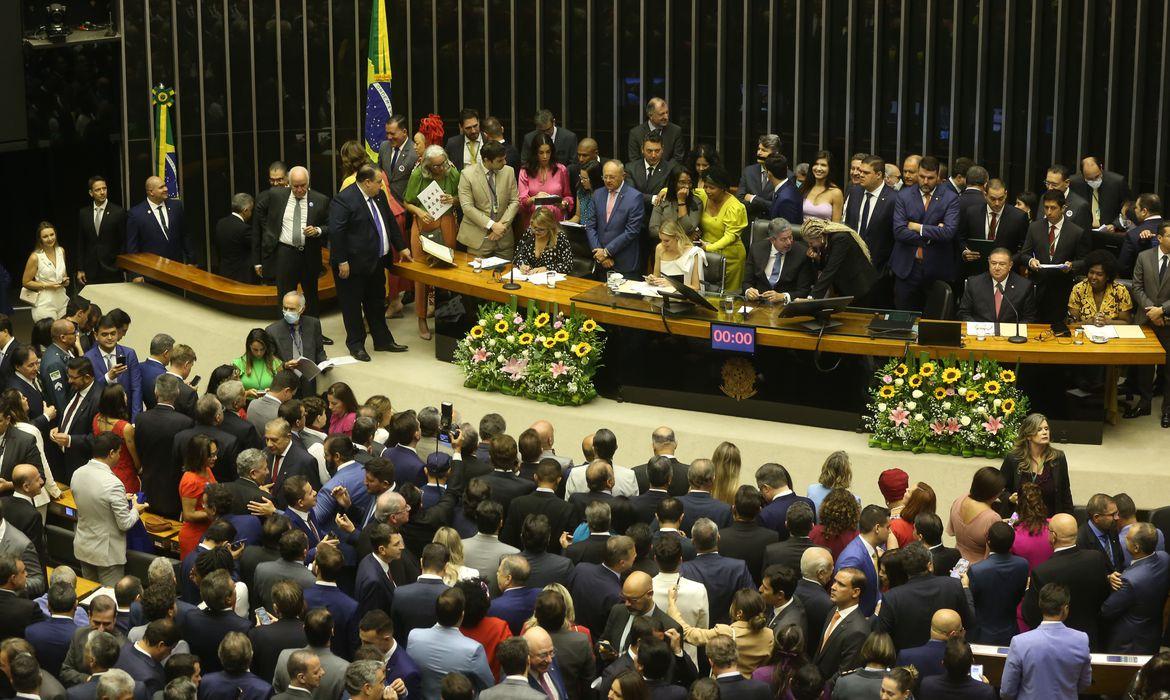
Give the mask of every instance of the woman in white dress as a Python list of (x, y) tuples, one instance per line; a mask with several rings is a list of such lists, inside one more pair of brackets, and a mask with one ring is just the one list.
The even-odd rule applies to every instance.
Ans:
[(700, 292), (705, 262), (704, 249), (694, 245), (690, 237), (676, 221), (664, 221), (659, 231), (659, 243), (656, 247), (653, 274), (646, 279), (655, 286), (670, 287), (667, 277), (672, 277)]
[[(65, 260), (65, 252), (58, 244), (57, 235), (54, 226), (47, 222), (42, 222), (38, 225), (37, 236), (37, 245), (27, 261), (22, 281), (23, 288), (35, 296), (31, 311), (33, 322), (47, 318), (56, 320), (64, 316), (68, 300), (67, 289), (69, 281)], [(22, 298), (28, 300), (26, 295), (22, 293)]]

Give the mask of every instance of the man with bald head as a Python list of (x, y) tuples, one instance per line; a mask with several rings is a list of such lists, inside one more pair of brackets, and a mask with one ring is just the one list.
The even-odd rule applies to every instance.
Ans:
[(146, 199), (131, 208), (127, 216), (126, 227), (126, 253), (148, 253), (182, 262), (194, 261), (193, 252), (185, 234), (183, 220), (184, 210), (182, 200), (170, 198), (166, 182), (161, 177), (149, 176), (145, 183)]
[(39, 373), (44, 402), (55, 407), (58, 415), (62, 414), (73, 395), (68, 382), (66, 365), (76, 354), (78, 333), (76, 323), (67, 319), (60, 319), (53, 322), (50, 328), (51, 343), (45, 350), (41, 359)]
[[(676, 457), (677, 439), (674, 430), (667, 426), (660, 426), (654, 430), (651, 436), (651, 446), (654, 457), (666, 457), (671, 463), (672, 473), (667, 493), (672, 497), (677, 498), (687, 493), (688, 489), (687, 478), (689, 465), (679, 461)], [(633, 468), (634, 473), (640, 493), (645, 494), (651, 487), (648, 475), (648, 462)]]
[(681, 626), (663, 610), (656, 605), (654, 599), (653, 580), (647, 573), (640, 571), (632, 571), (622, 585), (621, 603), (614, 605), (611, 609), (601, 638), (610, 642), (619, 654), (624, 652), (629, 645), (631, 628), (636, 618), (648, 618), (660, 620), (665, 629), (675, 629), (682, 635)]
[(604, 163), (602, 176), (604, 187), (595, 188), (592, 195), (594, 207), (591, 214), (584, 221), (587, 236), (594, 260), (594, 270), (600, 277), (616, 271), (630, 278), (636, 274), (639, 250), (638, 244), (644, 212), (643, 196), (625, 181), (624, 164), (618, 160), (611, 160)]
[(42, 493), (45, 481), (38, 468), (30, 464), (19, 464), (13, 468), (11, 475), (12, 494), (0, 499), (0, 515), (6, 523), (23, 533), (32, 543), (41, 561), (45, 561), (45, 540), (43, 524), (40, 513), (34, 503), (34, 499)]
[(576, 156), (571, 165), (568, 166), (569, 181), (575, 189), (579, 183), (580, 171), (588, 169), (592, 164), (600, 162), (598, 145), (595, 139), (586, 136), (579, 141), (576, 150)]
[(918, 174), (919, 166), (922, 156), (915, 154), (911, 154), (906, 157), (903, 163), (901, 175), (904, 188), (913, 188), (918, 186)]
[(542, 452), (536, 461), (538, 462), (544, 459), (554, 459), (561, 465), (562, 469), (572, 468), (573, 464), (571, 457), (556, 455), (554, 448), (554, 429), (552, 424), (548, 420), (541, 419), (533, 423), (530, 427), (539, 435)]
[(1025, 622), (1035, 629), (1044, 618), (1039, 605), (1039, 593), (1046, 584), (1057, 583), (1067, 587), (1071, 598), (1069, 613), (1065, 624), (1069, 627), (1087, 633), (1092, 651), (1098, 651), (1100, 646), (1099, 619), (1101, 609), (1110, 592), (1109, 575), (1113, 572), (1103, 552), (1076, 546), (1078, 526), (1074, 516), (1064, 513), (1053, 515), (1049, 523), (1049, 540), (1054, 552), (1051, 558), (1033, 569), (1029, 587), (1024, 598), (1022, 611)]
[(954, 610), (944, 608), (935, 611), (930, 620), (929, 639), (923, 645), (900, 649), (897, 661), (898, 666), (914, 665), (918, 669), (920, 677), (944, 674), (943, 658), (948, 640), (953, 638), (964, 639), (965, 631), (961, 616)]
[(524, 635), (529, 651), (529, 670), (528, 674), (529, 686), (542, 693), (551, 700), (564, 700), (568, 696), (561, 672), (558, 664), (552, 639), (548, 632), (539, 626), (533, 626)]
[(321, 247), (328, 233), (329, 196), (310, 188), (309, 171), (300, 165), (289, 170), (289, 186), (273, 187), (261, 194), (255, 204), (252, 258), (257, 274), (265, 279), (275, 279), (279, 297), (300, 287), (305, 298), (307, 315), (318, 317), (318, 278), (321, 267)]

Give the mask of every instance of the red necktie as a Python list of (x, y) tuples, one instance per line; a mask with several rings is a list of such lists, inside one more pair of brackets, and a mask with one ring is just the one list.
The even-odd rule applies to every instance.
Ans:
[[(923, 194), (923, 202), (924, 212), (929, 209), (931, 198), (931, 194)], [(916, 260), (922, 261), (924, 257), (924, 247), (920, 246), (916, 249), (915, 256)]]
[(272, 481), (275, 485), (279, 472), (280, 464), (282, 459), (282, 455), (274, 455), (274, 462), (272, 472)]
[(987, 238), (994, 241), (996, 237), (996, 232), (998, 220), (998, 215), (994, 212), (992, 212), (990, 222), (988, 228), (988, 234)]
[(61, 428), (63, 432), (69, 432), (68, 430), (71, 426), (71, 421), (81, 398), (81, 394), (79, 391), (68, 405), (61, 424)]
[(994, 294), (995, 313), (997, 319), (999, 318), (1003, 296), (1002, 284), (997, 282), (995, 285)]
[(1051, 261), (1055, 253), (1056, 245), (1056, 228), (1055, 224), (1050, 224), (1049, 237), (1049, 256)]

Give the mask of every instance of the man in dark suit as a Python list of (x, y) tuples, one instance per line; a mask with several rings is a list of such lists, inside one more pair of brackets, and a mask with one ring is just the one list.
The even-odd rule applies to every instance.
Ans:
[(251, 261), (253, 248), (252, 221), (255, 203), (251, 195), (244, 193), (236, 193), (231, 200), (231, 212), (217, 221), (214, 230), (214, 237), (216, 252), (219, 262), (217, 270), (219, 275), (246, 284), (253, 284), (256, 279)]
[(658, 194), (666, 185), (666, 181), (673, 169), (678, 167), (676, 163), (664, 157), (664, 146), (659, 136), (648, 136), (644, 141), (638, 156), (625, 164), (626, 177), (630, 184), (642, 194), (645, 205), (644, 222), (648, 223), (651, 211), (658, 198)]
[(608, 641), (619, 654), (624, 653), (631, 642), (631, 628), (634, 619), (647, 618), (656, 620), (666, 629), (673, 629), (682, 634), (682, 627), (663, 610), (655, 605), (653, 594), (653, 583), (651, 577), (644, 572), (632, 571), (622, 585), (622, 602), (611, 607), (600, 639)]
[(379, 147), (378, 165), (387, 176), (390, 191), (400, 203), (404, 201), (404, 196), (411, 172), (419, 159), (409, 129), (409, 122), (404, 115), (396, 114), (388, 118), (385, 125), (386, 140)]
[(1131, 215), (1139, 225), (1126, 232), (1118, 259), (1120, 277), (1132, 278), (1137, 256), (1140, 252), (1157, 247), (1157, 233), (1162, 224), (1162, 206), (1161, 199), (1157, 194), (1145, 193), (1138, 196), (1134, 204)]
[[(1062, 215), (1088, 234), (1093, 232), (1091, 206), (1088, 201), (1070, 187), (1072, 171), (1067, 166), (1057, 163), (1049, 167), (1046, 173), (1045, 186), (1049, 192), (1053, 190), (1060, 192), (1064, 198), (1061, 204), (1063, 210)], [(1040, 211), (1034, 212), (1035, 222), (1041, 222), (1050, 217), (1042, 206)]]
[(1090, 225), (1094, 230), (1104, 226), (1107, 232), (1114, 231), (1125, 206), (1132, 198), (1131, 191), (1125, 177), (1119, 173), (1105, 170), (1101, 160), (1094, 156), (1087, 156), (1082, 159), (1079, 172), (1070, 179), (1069, 189), (1089, 203), (1090, 217)]
[(22, 344), (15, 340), (13, 325), (11, 318), (5, 314), (0, 313), (0, 385), (8, 385), (15, 373), (13, 354)]
[(297, 440), (292, 439), (291, 430), (287, 422), (279, 418), (267, 423), (264, 436), (269, 462), (269, 470), (272, 480), (272, 493), (279, 508), (289, 507), (283, 488), (286, 479), (295, 475), (303, 476), (315, 491), (320, 488), (320, 474), (317, 462)]
[(796, 495), (792, 490), (793, 483), (791, 476), (785, 467), (779, 464), (770, 462), (763, 465), (755, 472), (755, 479), (759, 490), (766, 504), (759, 513), (758, 519), (760, 524), (776, 532), (780, 540), (786, 540), (789, 536), (786, 524), (787, 513), (791, 506), (801, 502), (808, 505), (810, 509), (814, 508), (813, 502), (808, 498)]
[(989, 553), (987, 558), (970, 566), (967, 571), (968, 583), (976, 622), (968, 637), (974, 642), (1002, 646), (1007, 645), (1019, 631), (1017, 620), (1017, 610), (1026, 590), (1030, 566), (1027, 560), (1010, 552), (1015, 540), (1015, 530), (1006, 522), (992, 523), (988, 531), (987, 541)]
[(491, 599), (488, 615), (504, 620), (514, 635), (522, 634), (524, 624), (533, 614), (536, 598), (542, 589), (527, 584), (531, 570), (527, 559), (518, 553), (502, 557), (494, 575), (500, 592)]
[(773, 693), (768, 683), (760, 680), (746, 678), (739, 667), (736, 641), (731, 636), (719, 636), (707, 643), (705, 650), (711, 666), (711, 677), (715, 679), (719, 689), (720, 700), (771, 700)]
[(767, 546), (778, 542), (778, 536), (775, 531), (758, 524), (758, 516), (763, 506), (763, 497), (757, 488), (743, 484), (736, 492), (733, 510), (733, 521), (730, 527), (724, 528), (719, 533), (718, 552), (723, 556), (741, 560), (745, 562), (753, 580), (758, 584), (761, 580), (763, 555)]
[(919, 670), (920, 678), (945, 673), (943, 662), (948, 639), (964, 639), (964, 626), (959, 613), (951, 609), (943, 608), (934, 612), (929, 619), (929, 639), (922, 644), (910, 647), (899, 647), (897, 662), (898, 666), (912, 665)]
[(223, 418), (224, 410), (218, 399), (210, 395), (203, 395), (198, 401), (195, 416), (197, 423), (191, 427), (176, 434), (174, 441), (174, 452), (173, 463), (182, 465), (189, 441), (197, 435), (205, 435), (217, 444), (218, 452), (217, 459), (212, 471), (218, 482), (229, 483), (235, 480), (238, 474), (236, 460), (239, 453), (239, 448), (235, 438), (218, 427)]
[(707, 518), (713, 521), (715, 525), (721, 528), (730, 527), (732, 520), (731, 507), (713, 497), (711, 493), (714, 487), (714, 463), (706, 459), (693, 460), (688, 471), (689, 492), (677, 499), (683, 504), (684, 514), (681, 530), (690, 537), (693, 524), (700, 518)]
[(678, 499), (668, 496), (659, 503), (656, 513), (658, 528), (652, 535), (652, 548), (661, 538), (671, 538), (678, 541), (682, 552), (682, 560), (687, 561), (694, 560), (697, 555), (693, 542), (681, 531), (681, 523), (684, 515), (682, 503)]
[(800, 599), (794, 597), (797, 586), (801, 579), (799, 569), (783, 565), (773, 565), (763, 569), (759, 590), (767, 606), (768, 627), (775, 632), (789, 625), (796, 625), (802, 632), (806, 633), (808, 622), (803, 603)]
[[(679, 461), (675, 455), (677, 448), (677, 439), (673, 430), (667, 426), (660, 426), (654, 430), (651, 436), (651, 446), (654, 456), (661, 456), (667, 458), (670, 462), (672, 471), (667, 490), (670, 496), (676, 498), (688, 492), (687, 476), (690, 464)], [(634, 467), (633, 469), (640, 493), (645, 494), (651, 487), (651, 483), (648, 477), (648, 463)]]
[(592, 195), (594, 207), (591, 215), (583, 221), (596, 266), (605, 273), (613, 272), (632, 275), (637, 271), (640, 234), (644, 215), (643, 199), (632, 184), (624, 182), (624, 166), (620, 161), (610, 160), (603, 165), (603, 188), (595, 188)]
[(356, 187), (347, 188), (337, 195), (331, 207), (328, 227), (331, 256), (346, 329), (346, 345), (351, 355), (362, 361), (369, 361), (369, 356), (364, 348), (366, 334), (363, 317), (370, 328), (375, 350), (398, 352), (406, 350), (406, 346), (396, 344), (385, 322), (385, 270), (391, 249), (399, 251), (402, 260), (409, 262), (411, 258), (395, 219), (390, 212), (377, 168), (368, 164), (357, 171)]
[(226, 570), (217, 570), (204, 577), (200, 584), (200, 594), (206, 606), (189, 612), (183, 619), (184, 634), (192, 652), (200, 657), (204, 671), (213, 672), (223, 670), (217, 653), (219, 643), (228, 632), (248, 632), (251, 626), (250, 621), (235, 614), (233, 609), (236, 601), (235, 587), (230, 575)]
[(232, 495), (231, 514), (239, 516), (253, 514), (253, 510), (249, 508), (249, 504), (263, 505), (265, 501), (274, 502), (273, 495), (260, 487), (269, 483), (268, 460), (262, 451), (250, 448), (239, 454), (236, 461), (237, 477), (223, 484)]
[(842, 568), (835, 573), (829, 595), (834, 607), (833, 611), (819, 635), (811, 639), (811, 644), (819, 648), (813, 659), (824, 678), (830, 678), (840, 672), (855, 668), (861, 647), (870, 631), (870, 625), (859, 607), (861, 595), (866, 583), (866, 575), (856, 568)]
[(159, 377), (166, 373), (170, 359), (170, 355), (175, 345), (174, 337), (164, 333), (153, 335), (148, 351), (150, 355), (140, 363), (140, 372), (142, 379), (143, 402), (146, 409), (153, 408), (156, 402), (155, 383)]
[(646, 120), (633, 127), (629, 133), (627, 148), (627, 160), (636, 160), (641, 152), (644, 141), (650, 136), (658, 136), (663, 146), (662, 161), (673, 161), (681, 163), (687, 153), (684, 143), (681, 127), (670, 121), (668, 104), (663, 98), (653, 97), (646, 104)]
[(176, 519), (182, 511), (178, 493), (178, 487), (182, 472), (181, 463), (174, 462), (174, 449), (175, 439), (178, 434), (194, 426), (193, 419), (177, 411), (174, 405), (178, 398), (181, 381), (176, 377), (166, 374), (159, 377), (155, 383), (156, 405), (140, 414), (135, 421), (135, 442), (143, 465), (142, 486), (153, 513)]
[(269, 189), (257, 200), (254, 221), (256, 230), (253, 240), (252, 260), (260, 277), (275, 278), (278, 295), (282, 297), (299, 286), (305, 296), (307, 312), (310, 316), (318, 316), (318, 278), (321, 272), (321, 248), (329, 233), (329, 198), (321, 192), (310, 189), (308, 169), (297, 165), (289, 171), (290, 188), (278, 187)]
[(766, 215), (770, 219), (781, 218), (788, 222), (803, 221), (803, 199), (793, 173), (789, 169), (787, 160), (783, 155), (775, 154), (764, 161), (763, 165), (773, 189), (772, 202)]
[[(163, 666), (163, 660), (169, 657), (181, 638), (179, 629), (172, 619), (159, 619), (148, 624), (141, 639), (137, 642), (126, 642), (114, 667), (127, 672), (132, 678), (143, 683), (150, 694), (162, 691), (168, 681)], [(201, 661), (204, 669), (212, 666), (212, 659)], [(209, 641), (218, 645), (219, 637)], [(214, 670), (219, 670), (217, 658)], [(247, 622), (237, 617), (245, 626)], [(188, 633), (194, 630), (188, 627)]]
[(1089, 638), (1090, 648), (1096, 650), (1101, 647), (1099, 629), (1101, 608), (1110, 593), (1109, 578), (1110, 566), (1102, 551), (1077, 547), (1077, 524), (1073, 515), (1058, 513), (1052, 517), (1049, 524), (1050, 536), (1055, 552), (1052, 557), (1034, 568), (1023, 602), (1022, 613), (1025, 622), (1034, 628), (1043, 620), (1039, 604), (1039, 592), (1046, 584), (1057, 583), (1066, 586), (1071, 594), (1071, 603), (1066, 625), (1086, 633)]
[(959, 551), (955, 548), (945, 546), (942, 541), (943, 533), (943, 522), (937, 514), (927, 513), (920, 513), (915, 519), (914, 526), (915, 538), (926, 545), (930, 553), (933, 573), (937, 576), (948, 576), (961, 557)]
[(594, 639), (600, 639), (612, 607), (620, 602), (622, 594), (621, 577), (631, 568), (636, 557), (636, 552), (633, 540), (625, 536), (613, 536), (607, 541), (604, 559), (600, 564), (584, 562), (577, 565), (569, 591), (575, 604), (577, 622), (587, 627)]
[(235, 438), (241, 451), (247, 449), (263, 449), (264, 444), (255, 426), (245, 419), (240, 417), (239, 410), (246, 407), (244, 390), (242, 384), (237, 380), (222, 381), (217, 389), (216, 395), (224, 409), (224, 418), (218, 427)]
[(533, 492), (537, 486), (534, 482), (521, 479), (517, 474), (519, 463), (516, 441), (510, 436), (501, 435), (491, 439), (490, 456), (493, 472), (482, 477), (491, 487), (492, 499), (502, 504), (507, 512), (513, 500)]
[(375, 522), (366, 528), (373, 551), (361, 559), (358, 565), (354, 590), (354, 598), (359, 602), (358, 615), (359, 619), (372, 610), (392, 610), (396, 587), (395, 583), (390, 574), (390, 567), (393, 562), (401, 558), (404, 547), (402, 535), (385, 523)]
[[(1139, 253), (1135, 266), (1132, 292), (1135, 311), (1134, 322), (1149, 326), (1164, 348), (1170, 348), (1170, 329), (1166, 324), (1166, 315), (1170, 310), (1170, 275), (1165, 274), (1170, 265), (1170, 226), (1161, 224), (1158, 231), (1158, 247)], [(1138, 389), (1141, 395), (1139, 403), (1126, 412), (1126, 418), (1149, 414), (1154, 390), (1154, 367), (1142, 367), (1136, 374)], [(1170, 393), (1170, 372), (1162, 371), (1162, 393), (1164, 397), (1161, 419), (1161, 428), (1170, 428), (1170, 411), (1166, 407)]]
[(230, 697), (245, 698), (268, 697), (273, 693), (273, 679), (264, 679), (248, 669), (254, 666), (256, 655), (261, 652), (243, 633), (229, 632), (220, 643), (217, 654), (224, 670), (218, 672), (203, 674), (199, 684), (208, 697)]
[(1157, 530), (1151, 523), (1137, 523), (1128, 529), (1125, 545), (1133, 557), (1132, 563), (1121, 573), (1110, 577), (1114, 589), (1105, 602), (1101, 610), (1106, 650), (1123, 654), (1156, 654), (1159, 648), (1162, 636), (1162, 610), (1170, 584), (1170, 555), (1163, 551), (1157, 551)]
[(33, 499), (41, 493), (45, 484), (45, 480), (36, 466), (29, 464), (20, 464), (11, 470), (10, 478), (13, 489), (11, 495), (0, 498), (0, 522), (4, 522), (22, 532), (33, 545), (41, 562), (47, 562), (44, 526)]
[(974, 620), (959, 580), (952, 577), (940, 577), (929, 575), (929, 552), (921, 542), (910, 542), (903, 550), (901, 559), (909, 578), (906, 583), (889, 589), (883, 596), (881, 608), (874, 621), (874, 630), (889, 633), (897, 649), (913, 648), (926, 643), (930, 637), (931, 619), (935, 612), (942, 609), (954, 610), (959, 613), (964, 627), (970, 629), (974, 627)]
[(26, 627), (46, 619), (38, 604), (33, 600), (23, 597), (28, 577), (28, 573), (24, 563), (18, 553), (0, 553), (0, 634), (3, 638), (24, 636)]
[(965, 240), (992, 240), (1015, 255), (1023, 245), (1029, 223), (1024, 213), (1013, 206), (1009, 206), (1006, 185), (1000, 179), (990, 179), (983, 201), (961, 210), (960, 227), (964, 233)]
[[(481, 132), (479, 114), (476, 109), (464, 108), (458, 112), (458, 119), (460, 130), (458, 134), (448, 139), (445, 145), (445, 149), (451, 163), (456, 169), (461, 170), (468, 165), (479, 162), (480, 154), (484, 141)], [(413, 166), (408, 165), (408, 171)]]
[(277, 582), (272, 588), (270, 595), (271, 605), (269, 612), (275, 620), (269, 624), (257, 626), (247, 632), (254, 650), (254, 656), (250, 668), (262, 678), (274, 677), (276, 662), (281, 651), (288, 649), (299, 649), (307, 644), (303, 623), (299, 618), (303, 613), (305, 602), (304, 596), (299, 584), (287, 580)]
[(775, 134), (764, 134), (759, 137), (757, 145), (756, 162), (748, 165), (742, 170), (736, 196), (745, 204), (750, 219), (769, 215), (776, 184), (770, 177), (765, 165), (766, 161), (773, 156), (780, 155), (781, 143), (779, 136)]
[(449, 553), (443, 545), (436, 543), (429, 543), (423, 549), (421, 559), (422, 572), (414, 583), (397, 588), (394, 593), (391, 616), (394, 622), (395, 635), (400, 644), (405, 644), (411, 630), (431, 627), (437, 622), (435, 603), (441, 593), (449, 588), (442, 580), (442, 575), (449, 560)]
[(1054, 323), (1064, 319), (1067, 314), (1068, 302), (1075, 276), (1084, 273), (1084, 259), (1091, 249), (1090, 233), (1076, 224), (1075, 219), (1064, 206), (1064, 194), (1056, 190), (1050, 190), (1041, 196), (1041, 208), (1044, 213), (1043, 218), (1032, 223), (1022, 248), (1015, 258), (1016, 265), (1026, 265), (1037, 286), (1037, 317), (1040, 322)]
[(604, 501), (594, 501), (587, 504), (584, 508), (584, 520), (589, 530), (589, 535), (586, 539), (570, 544), (564, 548), (564, 556), (575, 564), (586, 563), (598, 564), (604, 561), (608, 540), (613, 536), (610, 531), (612, 519), (612, 511), (609, 503)]
[[(325, 608), (331, 613), (332, 631), (331, 648), (336, 655), (350, 659), (359, 642), (359, 609), (356, 600), (338, 587), (337, 581), (345, 566), (344, 558), (339, 548), (329, 545), (319, 546), (312, 567), (318, 583), (305, 589), (304, 598), (306, 609)], [(310, 633), (309, 623), (306, 618), (304, 629), (307, 641), (311, 645), (314, 641)]]
[(703, 518), (696, 522), (693, 529), (693, 541), (697, 554), (695, 560), (682, 563), (679, 572), (682, 577), (701, 583), (708, 589), (711, 624), (730, 623), (730, 604), (735, 592), (743, 588), (755, 588), (746, 564), (742, 561), (723, 556), (717, 552), (720, 534), (718, 526), (709, 519)]
[(785, 303), (792, 300), (807, 297), (816, 276), (816, 268), (807, 256), (807, 244), (793, 240), (790, 222), (783, 218), (775, 218), (769, 224), (767, 238), (754, 242), (749, 250), (743, 282), (743, 292), (748, 302)]
[(183, 344), (176, 344), (172, 350), (166, 372), (180, 380), (178, 387), (178, 395), (174, 405), (177, 410), (193, 418), (197, 401), (198, 393), (194, 387), (188, 382), (197, 358), (195, 352), (190, 346)]
[[(482, 131), (485, 143), (494, 142), (499, 144), (504, 148), (505, 164), (513, 169), (513, 173), (518, 175), (521, 165), (519, 152), (515, 146), (505, 140), (503, 126), (496, 117), (488, 116), (482, 121)], [(570, 184), (575, 188), (577, 181), (570, 173)], [(562, 163), (571, 169), (571, 162)]]
[(869, 249), (873, 266), (880, 272), (884, 271), (894, 246), (893, 227), (893, 217), (894, 201), (899, 193), (885, 185), (885, 162), (880, 156), (870, 155), (861, 161), (858, 167), (859, 183), (849, 189), (848, 200), (843, 213), (845, 224), (859, 233)]
[(126, 212), (122, 207), (108, 200), (108, 186), (105, 177), (97, 175), (90, 178), (88, 192), (93, 202), (82, 207), (78, 214), (78, 231), (76, 258), (77, 280), (82, 285), (123, 281), (123, 276), (116, 263), (116, 256), (122, 252), (125, 244)]
[(958, 319), (966, 321), (1005, 323), (1029, 323), (1034, 321), (1036, 313), (1035, 295), (1030, 281), (1012, 271), (1012, 256), (1008, 248), (997, 248), (988, 255), (988, 272), (968, 277), (958, 312)]
[(273, 322), (265, 329), (276, 342), (278, 357), (285, 362), (285, 367), (301, 372), (298, 396), (304, 397), (317, 395), (317, 378), (320, 374), (316, 369), (306, 368), (311, 377), (294, 362), (302, 358), (314, 364), (319, 364), (327, 359), (325, 350), (326, 338), (322, 335), (320, 319), (307, 313), (305, 298), (295, 289), (286, 293), (282, 299), (282, 320)]
[[(69, 360), (67, 367), (68, 382), (72, 392), (72, 397), (61, 415), (60, 427), (49, 434), (64, 455), (64, 469), (63, 480), (68, 483), (73, 472), (91, 458), (91, 445), (93, 437), (93, 421), (97, 413), (103, 387), (96, 383), (93, 374), (93, 366), (87, 357), (76, 357)], [(39, 454), (35, 460), (27, 463), (40, 464)]]
[(783, 565), (799, 571), (801, 558), (805, 551), (815, 545), (809, 536), (814, 523), (814, 511), (812, 506), (802, 501), (797, 501), (790, 504), (785, 513), (784, 525), (788, 535), (787, 539), (769, 544), (764, 550), (761, 565), (764, 570), (773, 565)]
[(156, 176), (149, 176), (145, 182), (146, 199), (130, 209), (126, 223), (126, 253), (149, 253), (180, 262), (194, 261), (194, 254), (184, 227), (184, 208), (181, 200), (170, 198), (165, 180)]
[(36, 648), (38, 660), (43, 668), (55, 676), (60, 675), (60, 668), (66, 656), (73, 637), (79, 627), (74, 618), (77, 601), (74, 585), (66, 581), (59, 581), (49, 587), (47, 596), (50, 618), (30, 625), (25, 629), (24, 636)]
[(931, 156), (926, 156), (919, 162), (918, 187), (902, 189), (895, 199), (892, 218), (894, 244), (889, 263), (895, 277), (894, 286), (895, 307), (902, 310), (923, 310), (930, 287), (936, 281), (950, 282), (956, 275), (956, 253), (959, 213), (957, 193), (939, 184), (939, 161)]
[(534, 130), (529, 132), (524, 135), (520, 152), (520, 159), (522, 163), (528, 163), (533, 141), (537, 133), (543, 134), (552, 140), (555, 155), (558, 163), (567, 164), (573, 162), (576, 152), (578, 141), (576, 134), (566, 128), (558, 126), (556, 119), (551, 111), (547, 109), (539, 109), (533, 117)]
[[(644, 467), (649, 483), (649, 488), (645, 490), (639, 495), (630, 499), (630, 505), (635, 512), (637, 521), (651, 524), (654, 520), (659, 506), (665, 499), (670, 498), (669, 489), (674, 469), (674, 462), (667, 456), (654, 456)], [(637, 476), (637, 467), (634, 474)]]
[(1100, 551), (1105, 556), (1112, 572), (1120, 573), (1124, 568), (1123, 544), (1119, 541), (1118, 532), (1119, 511), (1111, 496), (1099, 493), (1089, 499), (1086, 507), (1088, 519), (1078, 530), (1076, 544), (1080, 549)]
[(830, 618), (834, 606), (825, 586), (833, 579), (833, 557), (829, 550), (819, 547), (812, 547), (802, 555), (800, 572), (801, 576), (793, 596), (803, 604), (808, 623), (807, 639), (815, 641), (823, 631), (825, 624)]
[(8, 481), (14, 481), (16, 468), (20, 465), (32, 465), (36, 468), (43, 470), (45, 466), (42, 462), (35, 437), (17, 427), (9, 415), (0, 415), (0, 443), (3, 447), (3, 451), (0, 455), (0, 479)]
[[(565, 501), (556, 497), (555, 492), (562, 475), (560, 464), (555, 459), (547, 458), (540, 461), (536, 471), (536, 490), (512, 501), (508, 507), (504, 526), (500, 535), (502, 541), (520, 549), (522, 542), (522, 532), (530, 516), (537, 514), (544, 515), (548, 523), (549, 537), (545, 548), (555, 554), (561, 551), (559, 540), (560, 533), (568, 531), (576, 524), (571, 522), (573, 518), (573, 507)], [(497, 497), (493, 489), (493, 498)]]

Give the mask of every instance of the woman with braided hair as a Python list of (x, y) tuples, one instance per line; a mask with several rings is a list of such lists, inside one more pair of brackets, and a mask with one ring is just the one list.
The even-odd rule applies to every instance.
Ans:
[(857, 232), (845, 225), (817, 218), (808, 218), (803, 224), (801, 234), (808, 247), (808, 257), (814, 261), (819, 274), (810, 292), (811, 298), (822, 298), (828, 296), (853, 296), (853, 306), (864, 306), (866, 297), (878, 278), (878, 274), (872, 263), (867, 245)]

